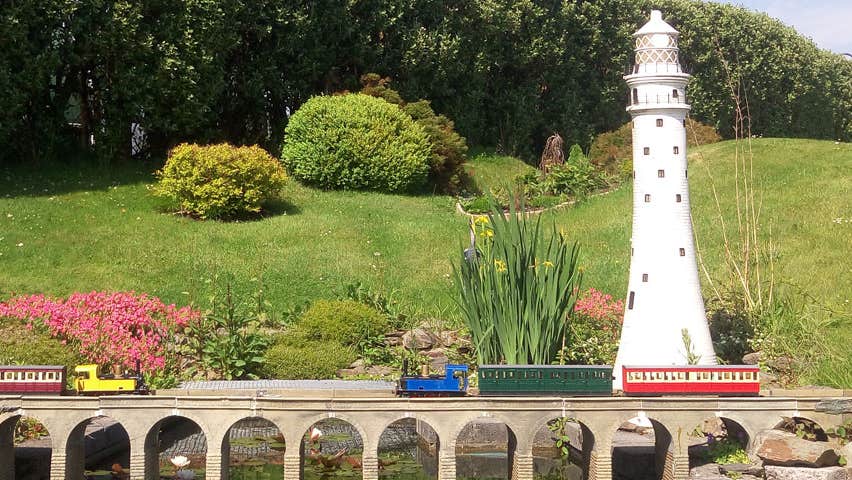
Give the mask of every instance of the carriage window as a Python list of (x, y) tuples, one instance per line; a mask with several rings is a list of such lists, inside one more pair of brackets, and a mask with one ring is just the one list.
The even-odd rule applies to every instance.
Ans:
[(34, 372), (26, 372), (26, 379), (28, 380), (32, 380), (36, 377), (35, 376)]
[(514, 378), (514, 371), (510, 371), (506, 373), (508, 373), (508, 378)]
[(731, 378), (731, 373), (729, 372), (723, 372), (723, 379), (726, 380), (730, 380)]
[(752, 372), (744, 372), (743, 376), (745, 380), (752, 380)]
[(4, 377), (5, 380), (12, 380), (14, 377), (14, 373), (12, 372), (5, 372)]
[(686, 373), (684, 372), (678, 372), (677, 374), (677, 378), (680, 380), (685, 380), (686, 378)]
[(701, 374), (701, 378), (704, 380), (710, 380), (711, 376), (710, 377), (710, 372), (702, 372)]

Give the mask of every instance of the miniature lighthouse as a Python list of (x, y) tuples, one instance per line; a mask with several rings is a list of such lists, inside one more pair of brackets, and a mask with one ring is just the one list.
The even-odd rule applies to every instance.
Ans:
[(648, 23), (635, 33), (635, 63), (631, 73), (625, 76), (630, 92), (630, 103), (627, 109), (633, 120), (633, 216), (629, 281), (621, 339), (614, 370), (614, 390), (622, 389), (621, 365), (657, 365), (715, 364), (716, 360), (707, 323), (699, 282), (690, 210), (687, 171), (685, 119), (690, 108), (686, 102), (685, 87), (690, 76), (681, 70), (678, 57), (678, 31), (662, 20), (661, 11), (654, 10)]

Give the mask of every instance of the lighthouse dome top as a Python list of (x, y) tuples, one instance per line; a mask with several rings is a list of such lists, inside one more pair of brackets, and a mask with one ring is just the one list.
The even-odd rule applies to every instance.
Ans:
[(661, 11), (657, 10), (651, 10), (650, 20), (647, 23), (633, 34), (633, 36), (638, 36), (650, 34), (663, 34), (678, 35), (679, 32), (663, 20)]

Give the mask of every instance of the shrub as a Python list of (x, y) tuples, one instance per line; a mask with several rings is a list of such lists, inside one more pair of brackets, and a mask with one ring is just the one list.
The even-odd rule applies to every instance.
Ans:
[(354, 346), (386, 333), (389, 328), (388, 318), (369, 306), (350, 300), (318, 300), (307, 310), (297, 322), (295, 326), (296, 333), (309, 341), (326, 342), (334, 342), (348, 346)]
[[(624, 178), (630, 177), (632, 170), (632, 122), (628, 122), (617, 129), (597, 135), (593, 141), (590, 149), (589, 156), (592, 164), (604, 170), (607, 174)], [(713, 127), (699, 122), (691, 118), (687, 118), (687, 146), (692, 147), (714, 143), (721, 141), (721, 137)]]
[(577, 198), (582, 198), (591, 192), (606, 186), (606, 182), (602, 173), (594, 167), (578, 145), (573, 145), (568, 159), (565, 163), (549, 165), (546, 173), (532, 171), (516, 177), (516, 183), (523, 185), (531, 204), (539, 203), (533, 199), (537, 196), (560, 195), (571, 196)]
[(284, 379), (325, 379), (335, 377), (338, 370), (347, 367), (356, 358), (353, 350), (333, 341), (316, 343), (309, 346), (298, 346), (289, 341), (283, 341), (275, 344), (266, 351), (262, 372), (265, 378)]
[(185, 327), (189, 323), (198, 319), (199, 313), (187, 307), (178, 308), (173, 305), (165, 305), (158, 298), (132, 292), (91, 292), (71, 294), (66, 300), (53, 299), (40, 295), (16, 297), (0, 305), (0, 317), (9, 317), (27, 321), (28, 328), (38, 329), (44, 327), (53, 337), (72, 344), (86, 360), (108, 366), (120, 366), (134, 370), (138, 361), (144, 373), (164, 369), (166, 362), (164, 345), (176, 329)]
[(155, 187), (155, 193), (176, 202), (181, 213), (204, 219), (219, 219), (260, 212), (263, 204), (276, 196), (284, 185), (286, 176), (279, 163), (260, 147), (237, 147), (226, 144), (203, 146), (192, 144), (181, 144), (171, 150), (164, 168), (156, 173), (161, 182)]
[(367, 189), (394, 192), (416, 191), (425, 184), (429, 168), (430, 143), (422, 128), (397, 107), (381, 99), (361, 94), (347, 94), (338, 96), (320, 96), (311, 98), (292, 116), (286, 128), (282, 156), (282, 163), (294, 177), (307, 184), (330, 189)]
[(388, 102), (397, 105), (424, 129), (430, 143), (430, 164), (429, 183), (442, 191), (450, 193), (457, 193), (468, 180), (463, 165), (466, 160), (467, 147), (465, 138), (459, 135), (455, 130), (454, 123), (444, 115), (437, 115), (432, 108), (430, 100), (421, 100), (411, 103), (407, 103), (398, 92), (388, 87), (391, 78), (380, 76), (374, 73), (364, 74), (360, 79), (363, 86), (361, 93), (383, 99)]

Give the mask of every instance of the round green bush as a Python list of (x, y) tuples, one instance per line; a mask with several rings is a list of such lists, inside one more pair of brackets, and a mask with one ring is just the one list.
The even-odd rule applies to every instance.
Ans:
[(285, 131), (285, 140), (282, 149), (282, 162), (290, 174), (304, 183), (327, 189), (365, 189), (392, 192), (414, 191), (424, 186), (429, 172), (430, 144), (424, 130), (396, 106), (381, 99), (362, 94), (348, 94), (339, 96), (320, 96), (311, 98), (291, 117)]
[(156, 174), (160, 180), (154, 191), (157, 195), (168, 198), (177, 203), (180, 212), (203, 219), (219, 219), (260, 212), (262, 204), (277, 196), (286, 181), (286, 175), (279, 162), (258, 146), (238, 147), (227, 144), (201, 146), (194, 144), (181, 144), (171, 150), (166, 165)]
[(352, 300), (318, 300), (311, 305), (297, 321), (295, 327), (297, 334), (309, 341), (327, 341), (336, 342), (343, 345), (355, 346), (363, 340), (376, 337), (385, 334), (390, 328), (388, 319), (373, 308)]
[(281, 379), (325, 379), (335, 377), (338, 370), (346, 367), (354, 361), (356, 356), (352, 350), (336, 342), (328, 342), (318, 343), (308, 346), (297, 346), (285, 341), (274, 345), (268, 349), (265, 355), (265, 361), (261, 371), (264, 378)]

